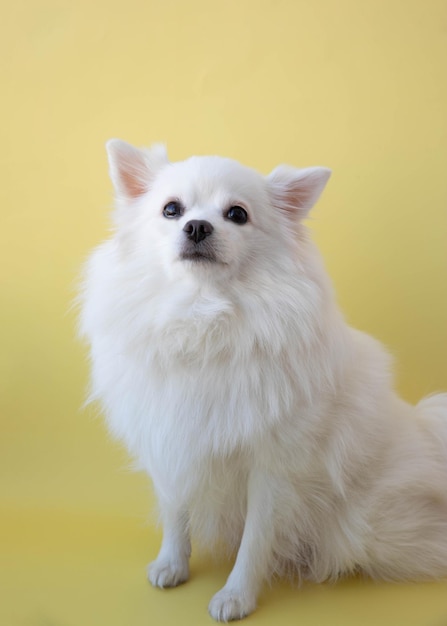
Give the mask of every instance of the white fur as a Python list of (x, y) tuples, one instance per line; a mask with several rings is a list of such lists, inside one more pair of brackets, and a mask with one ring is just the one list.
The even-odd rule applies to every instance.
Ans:
[[(200, 156), (172, 165), (161, 148), (140, 151), (117, 140), (108, 144), (111, 174), (117, 194), (114, 235), (94, 252), (87, 265), (82, 300), (81, 330), (91, 345), (92, 375), (91, 398), (101, 402), (110, 428), (153, 479), (165, 532), (160, 553), (148, 572), (154, 586), (174, 586), (188, 579), (189, 535), (210, 548), (223, 544), (237, 551), (236, 562), (224, 588), (212, 598), (209, 609), (215, 620), (239, 619), (254, 610), (263, 581), (275, 573), (292, 572), (317, 582), (358, 571), (385, 579), (418, 579), (447, 576), (447, 395), (432, 396), (413, 408), (393, 394), (389, 356), (375, 340), (347, 326), (339, 312), (320, 258), (301, 221), (326, 184), (330, 171), (320, 168), (298, 170), (281, 166), (267, 178), (228, 159)], [(179, 256), (185, 237), (183, 227), (190, 219), (208, 220), (215, 229), (210, 237), (216, 256), (215, 262), (184, 261)], [(241, 226), (225, 219), (225, 211), (234, 204), (246, 208), (250, 220)], [(161, 210), (172, 199), (180, 200), (186, 209), (182, 218), (166, 219)]]

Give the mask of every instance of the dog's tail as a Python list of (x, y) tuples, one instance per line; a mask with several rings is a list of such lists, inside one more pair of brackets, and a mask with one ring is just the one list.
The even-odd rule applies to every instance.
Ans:
[(444, 448), (447, 456), (447, 393), (438, 393), (424, 398), (417, 404), (416, 408), (422, 419), (427, 420), (430, 425), (430, 430), (437, 438), (441, 443)]

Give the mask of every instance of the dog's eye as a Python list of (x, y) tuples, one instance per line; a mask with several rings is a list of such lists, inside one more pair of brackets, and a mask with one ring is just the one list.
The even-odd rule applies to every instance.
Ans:
[(183, 213), (183, 208), (181, 204), (179, 202), (175, 201), (171, 201), (164, 207), (163, 211), (163, 215), (167, 218), (171, 218), (180, 217)]
[(225, 217), (235, 223), (240, 225), (245, 224), (248, 220), (248, 215), (246, 211), (242, 207), (238, 206), (232, 206), (227, 212)]

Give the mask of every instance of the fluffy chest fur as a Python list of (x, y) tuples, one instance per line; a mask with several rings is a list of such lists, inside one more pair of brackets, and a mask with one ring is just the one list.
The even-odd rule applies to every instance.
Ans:
[[(227, 286), (226, 293), (216, 286), (183, 279), (169, 282), (165, 276), (161, 287), (152, 275), (137, 280), (122, 263), (118, 249), (112, 241), (98, 249), (92, 260), (87, 288), (90, 293), (84, 311), (83, 328), (92, 338), (93, 396), (103, 402), (113, 432), (124, 438), (136, 456), (155, 468), (167, 463), (179, 468), (192, 449), (197, 458), (209, 455), (226, 455), (253, 445), (254, 441), (267, 436), (281, 422), (293, 419), (295, 430), (300, 431), (299, 414), (304, 416), (307, 404), (322, 401), (336, 388), (338, 372), (330, 365), (336, 355), (339, 361), (344, 349), (342, 332), (336, 341), (326, 339), (327, 328), (338, 322), (337, 314), (329, 309), (323, 314), (324, 301), (322, 291), (316, 291), (313, 299), (308, 298), (309, 284), (293, 280), (281, 294), (272, 294), (273, 286), (268, 282), (252, 293), (245, 291), (241, 299), (239, 288)], [(105, 276), (102, 270), (104, 264), (114, 269)]]

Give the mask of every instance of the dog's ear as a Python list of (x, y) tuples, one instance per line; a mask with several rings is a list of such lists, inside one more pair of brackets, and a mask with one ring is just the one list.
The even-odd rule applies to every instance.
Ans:
[(294, 220), (305, 218), (318, 199), (324, 188), (331, 174), (331, 170), (323, 167), (314, 167), (299, 169), (284, 165), (280, 165), (271, 172), (267, 179), (268, 179), (274, 205), (279, 209), (287, 214)]
[(145, 193), (150, 188), (150, 184), (156, 174), (168, 161), (166, 150), (164, 145), (156, 144), (149, 149), (139, 149), (119, 139), (112, 139), (107, 142), (106, 146), (109, 162), (109, 171), (111, 179), (118, 197), (129, 200), (135, 199)]

